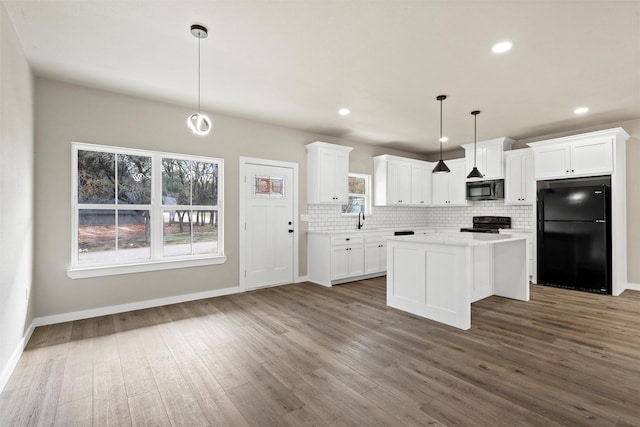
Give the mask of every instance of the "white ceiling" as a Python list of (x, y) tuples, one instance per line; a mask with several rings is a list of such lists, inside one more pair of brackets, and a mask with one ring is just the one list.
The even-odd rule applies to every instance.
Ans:
[[(130, 1), (26, 1), (2, 0), (36, 74), (197, 108), (197, 39), (190, 34), (190, 24), (201, 23), (209, 27), (209, 37), (202, 40), (202, 109), (282, 125), (302, 130), (427, 154), (438, 150), (439, 106), (436, 96), (444, 93), (444, 134), (449, 137), (445, 150), (473, 141), (473, 110), (478, 108), (478, 140), (507, 136), (517, 139), (640, 118), (640, 1), (378, 1), (339, 0)], [(500, 55), (492, 54), (491, 45), (504, 39), (514, 42), (512, 52)], [(573, 108), (584, 105), (591, 109), (585, 116), (574, 116)], [(337, 109), (347, 106), (353, 112), (347, 117), (338, 116)]]

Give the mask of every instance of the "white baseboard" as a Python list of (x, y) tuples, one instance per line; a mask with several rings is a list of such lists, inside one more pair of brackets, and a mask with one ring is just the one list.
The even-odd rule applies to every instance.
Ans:
[(234, 294), (243, 292), (239, 285), (232, 287), (169, 297), (111, 306), (47, 316), (39, 317), (34, 319), (33, 324), (35, 327), (102, 316), (143, 309), (191, 301), (208, 298)]
[(309, 281), (309, 279), (308, 275), (306, 276), (298, 276), (294, 281), (294, 283), (299, 283)]
[(35, 328), (34, 322), (32, 322), (23, 337), (16, 346), (11, 356), (6, 365), (2, 370), (0, 374), (0, 393), (3, 391), (21, 356)]
[(634, 283), (627, 283), (626, 289), (631, 290), (640, 291), (640, 284)]

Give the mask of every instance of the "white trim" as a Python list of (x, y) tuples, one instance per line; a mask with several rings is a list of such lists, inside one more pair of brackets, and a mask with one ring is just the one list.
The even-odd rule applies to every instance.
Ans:
[(239, 286), (232, 287), (162, 298), (155, 299), (123, 304), (65, 313), (35, 318), (32, 325), (35, 327), (90, 318), (100, 316), (109, 315), (136, 310), (144, 309), (185, 302), (234, 294), (242, 292)]
[(627, 283), (626, 288), (627, 290), (640, 291), (640, 284), (634, 283), (629, 283), (631, 282)]
[(299, 190), (299, 172), (297, 163), (283, 161), (246, 157), (240, 157), (239, 162), (239, 221), (239, 280), (241, 289), (246, 291), (246, 282), (244, 272), (246, 268), (246, 252), (243, 243), (246, 237), (246, 232), (244, 225), (246, 221), (245, 192), (245, 186), (244, 177), (247, 173), (248, 164), (288, 168), (292, 169), (293, 175), (293, 227), (294, 231), (293, 236), (293, 270), (292, 281), (295, 282), (295, 278), (299, 277), (299, 210), (298, 206)]
[(35, 319), (29, 327), (23, 337), (18, 343), (14, 351), (4, 367), (3, 368), (0, 374), (0, 393), (3, 391), (17, 364), (35, 328)]
[[(71, 227), (71, 265), (66, 274), (71, 278), (80, 278), (112, 275), (205, 265), (223, 264), (226, 260), (224, 249), (224, 159), (218, 158), (135, 149), (78, 142), (71, 142), (72, 167), (71, 180), (71, 206), (72, 210)], [(148, 210), (151, 217), (151, 238), (150, 247), (151, 259), (131, 262), (122, 261), (112, 265), (87, 265), (78, 263), (78, 245), (79, 211), (83, 209), (113, 210), (115, 212), (122, 210)], [(149, 204), (137, 205), (121, 205), (117, 203), (107, 205), (83, 203), (78, 203), (78, 154), (79, 150), (141, 156), (151, 159), (151, 199)], [(218, 212), (217, 234), (217, 253), (182, 257), (178, 260), (163, 256), (163, 227), (162, 220), (164, 210), (184, 208), (194, 211), (206, 210)], [(217, 165), (217, 179), (218, 196), (217, 205), (164, 205), (162, 201), (162, 158), (209, 163)], [(185, 262), (187, 258), (195, 262)], [(116, 256), (118, 251), (117, 245), (115, 250)]]
[(307, 275), (305, 276), (298, 276), (294, 279), (294, 283), (298, 283), (305, 282), (309, 281), (309, 276)]
[(214, 256), (216, 257), (196, 258), (156, 261), (142, 263), (100, 266), (81, 268), (71, 268), (67, 270), (67, 276), (72, 279), (77, 279), (106, 276), (163, 270), (192, 267), (222, 264), (226, 262), (227, 256)]

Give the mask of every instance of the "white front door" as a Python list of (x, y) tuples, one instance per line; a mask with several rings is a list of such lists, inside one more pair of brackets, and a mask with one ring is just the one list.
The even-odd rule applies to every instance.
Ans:
[(247, 290), (280, 284), (290, 283), (294, 282), (294, 238), (297, 234), (294, 211), (295, 188), (293, 167), (260, 164), (256, 161), (244, 161), (241, 170), (241, 181), (244, 213), (241, 212), (241, 238), (241, 257), (245, 258), (241, 264), (244, 286)]

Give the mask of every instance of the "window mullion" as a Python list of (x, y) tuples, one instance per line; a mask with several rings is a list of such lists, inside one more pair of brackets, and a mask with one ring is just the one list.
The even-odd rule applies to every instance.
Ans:
[(152, 260), (162, 260), (163, 225), (162, 189), (162, 164), (161, 155), (155, 153), (152, 157), (152, 198), (151, 221), (151, 242)]

